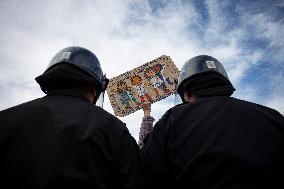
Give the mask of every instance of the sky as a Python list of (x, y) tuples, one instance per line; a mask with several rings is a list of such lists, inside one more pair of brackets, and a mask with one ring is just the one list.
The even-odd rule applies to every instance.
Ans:
[[(45, 96), (33, 78), (43, 73), (52, 57), (60, 50), (69, 46), (79, 46), (84, 47), (94, 52), (100, 61), (104, 72), (111, 78), (137, 67), (162, 55), (169, 55), (180, 70), (187, 60), (198, 55), (210, 55), (218, 59), (224, 66), (232, 83), (236, 89), (233, 97), (249, 101), (270, 107), (284, 114), (284, 0), (278, 0), (194, 0), (190, 1), (174, 0), (79, 0), (50, 0), (46, 1), (30, 0), (0, 0), (0, 110), (37, 98)], [(143, 114), (141, 110), (121, 119), (127, 126), (131, 134), (137, 139)], [(152, 115), (157, 121), (170, 107), (174, 106), (174, 95), (152, 105)], [(106, 95), (104, 107), (108, 112), (114, 114)]]

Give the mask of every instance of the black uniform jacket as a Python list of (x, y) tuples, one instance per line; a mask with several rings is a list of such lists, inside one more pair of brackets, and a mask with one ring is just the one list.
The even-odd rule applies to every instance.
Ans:
[(176, 106), (168, 111), (156, 124), (153, 131), (146, 139), (145, 144), (142, 150), (142, 160), (148, 180), (153, 188), (160, 188), (213, 189), (220, 188), (225, 189), (284, 188), (284, 117), (276, 111), (266, 107), (229, 97), (207, 97), (199, 100), (193, 103)]
[(130, 134), (124, 123), (112, 115), (100, 108), (92, 104), (85, 98), (73, 92), (63, 90), (55, 92), (44, 97), (8, 109), (0, 112), (0, 185), (6, 188), (82, 188), (91, 188), (95, 189), (108, 188), (140, 188), (141, 184), (141, 166), (139, 150), (135, 140)]

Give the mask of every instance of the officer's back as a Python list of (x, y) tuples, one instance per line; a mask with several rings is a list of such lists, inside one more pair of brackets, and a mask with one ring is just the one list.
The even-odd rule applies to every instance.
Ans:
[[(106, 80), (102, 74), (99, 63), (94, 54), (85, 49), (77, 47), (65, 48), (56, 55), (46, 72), (36, 79), (44, 91), (47, 92), (47, 96), (16, 106), (0, 112), (0, 148), (1, 152), (0, 161), (1, 183), (9, 188), (139, 188), (141, 184), (141, 175), (138, 148), (136, 142), (130, 135), (124, 123), (102, 109), (92, 104), (97, 100), (97, 96), (106, 88)], [(82, 59), (86, 61), (81, 68)]]
[(177, 91), (185, 103), (171, 108), (155, 125), (153, 130), (146, 139), (142, 151), (142, 159), (149, 183), (152, 188), (188, 188), (203, 189), (212, 188), (216, 189), (223, 188), (249, 189), (256, 188), (284, 188), (284, 117), (276, 111), (266, 107), (230, 97), (235, 91), (221, 63), (213, 57), (203, 55), (195, 57), (186, 62), (181, 72)]
[(171, 119), (171, 124), (168, 133), (168, 157), (171, 167), (174, 171), (170, 174), (176, 179), (175, 183), (179, 186), (184, 186), (196, 188), (273, 188), (277, 183), (283, 186), (284, 178), (283, 170), (284, 166), (284, 119), (279, 113), (271, 109), (265, 107), (229, 97), (208, 97), (189, 104), (182, 105), (172, 108), (164, 119)]

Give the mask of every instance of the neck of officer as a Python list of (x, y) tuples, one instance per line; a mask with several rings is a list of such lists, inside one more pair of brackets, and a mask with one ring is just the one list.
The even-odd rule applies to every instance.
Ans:
[(187, 91), (184, 93), (184, 99), (185, 101), (190, 103), (194, 102), (199, 98), (191, 93), (193, 92)]
[(84, 96), (92, 103), (95, 103), (96, 99), (96, 92), (95, 88), (91, 87), (84, 87), (81, 91)]

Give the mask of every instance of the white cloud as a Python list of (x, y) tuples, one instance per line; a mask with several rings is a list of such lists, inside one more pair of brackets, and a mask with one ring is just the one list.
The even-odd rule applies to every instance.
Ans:
[(257, 31), (256, 35), (262, 38), (266, 38), (269, 39), (271, 47), (272, 46), (283, 46), (284, 40), (284, 38), (281, 32), (279, 31), (284, 31), (284, 25), (277, 22), (274, 22), (272, 17), (266, 13), (258, 13), (260, 14), (252, 15), (248, 15), (250, 18), (248, 24), (250, 24), (254, 26), (258, 32)]

